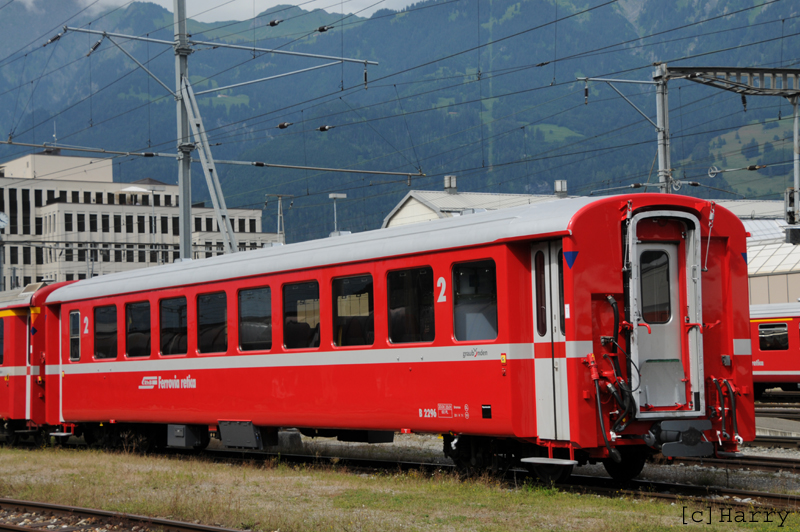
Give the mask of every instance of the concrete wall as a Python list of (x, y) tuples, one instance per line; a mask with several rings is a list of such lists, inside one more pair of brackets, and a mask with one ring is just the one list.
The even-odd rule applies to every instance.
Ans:
[(749, 277), (749, 286), (750, 304), (759, 304), (778, 303), (797, 302), (800, 297), (800, 272), (796, 273), (778, 274)]

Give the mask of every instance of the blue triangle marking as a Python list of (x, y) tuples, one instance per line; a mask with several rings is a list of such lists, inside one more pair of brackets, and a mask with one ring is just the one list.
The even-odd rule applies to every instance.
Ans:
[(578, 251), (564, 251), (563, 254), (569, 268), (571, 269), (577, 257), (578, 253)]
[(35, 335), (37, 332), (37, 331), (33, 326), (31, 329), (31, 335)]
[(745, 262), (746, 264), (747, 262), (747, 252), (742, 252), (741, 254)]

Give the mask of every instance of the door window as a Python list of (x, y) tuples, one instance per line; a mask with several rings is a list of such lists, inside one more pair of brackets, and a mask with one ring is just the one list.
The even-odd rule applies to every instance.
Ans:
[(671, 317), (670, 296), (669, 255), (664, 250), (648, 250), (641, 253), (640, 264), (641, 293), (642, 303), (641, 307), (643, 320), (650, 324), (663, 324), (668, 322)]
[(496, 266), (492, 260), (458, 264), (453, 267), (454, 321), (455, 338), (460, 341), (493, 340), (498, 336), (497, 314)]
[(761, 351), (774, 350), (788, 350), (789, 346), (788, 327), (786, 323), (769, 323), (767, 324), (759, 324), (759, 348)]

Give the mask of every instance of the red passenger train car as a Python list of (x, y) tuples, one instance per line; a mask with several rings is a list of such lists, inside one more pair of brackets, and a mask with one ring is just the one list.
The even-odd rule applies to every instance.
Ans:
[(25, 378), (40, 360), (41, 393), (27, 384), (8, 389), (0, 399), (16, 406), (18, 399), (37, 406), (25, 411), (1, 409), (11, 432), (45, 430), (59, 437), (74, 433), (93, 443), (110, 445), (132, 434), (157, 446), (202, 447), (209, 441), (209, 427), (230, 447), (260, 448), (275, 443), (278, 428), (295, 427), (307, 436), (336, 436), (346, 441), (388, 442), (396, 431), (443, 434), (445, 452), (462, 468), (474, 470), (523, 464), (548, 480), (567, 476), (575, 464), (601, 461), (616, 479), (636, 476), (649, 456), (659, 451), (666, 456), (730, 456), (742, 441), (754, 439), (753, 383), (749, 336), (745, 231), (737, 217), (708, 201), (678, 196), (642, 194), (601, 198), (574, 198), (145, 269), (40, 288), (29, 302), (30, 338), (38, 338), (28, 357), (21, 355), (26, 336), (19, 317), (3, 314), (5, 359), (1, 371)]
[(782, 304), (772, 304), (752, 305), (750, 312), (754, 388), (758, 399), (767, 389), (778, 387), (785, 391), (796, 391), (800, 389), (800, 303), (786, 303)]

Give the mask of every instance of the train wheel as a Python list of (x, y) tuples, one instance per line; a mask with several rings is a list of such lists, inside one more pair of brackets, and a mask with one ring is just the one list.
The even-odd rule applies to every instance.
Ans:
[(544, 483), (549, 484), (566, 482), (571, 475), (573, 470), (573, 465), (564, 466), (564, 465), (540, 464), (531, 464), (526, 467), (530, 473), (535, 475)]
[(33, 442), (35, 447), (40, 448), (46, 447), (50, 442), (50, 436), (47, 430), (42, 428), (40, 429), (32, 435)]
[(70, 437), (71, 436), (56, 436), (55, 438), (54, 436), (55, 442), (56, 446), (62, 446), (66, 445)]
[(12, 429), (5, 431), (5, 438), (6, 446), (11, 447), (15, 447), (19, 442), (20, 436)]
[(627, 482), (638, 476), (642, 471), (649, 454), (648, 452), (637, 449), (627, 449), (623, 447), (616, 448), (620, 453), (622, 458), (620, 463), (616, 463), (610, 458), (604, 460), (603, 465), (610, 476), (615, 480), (621, 482)]

